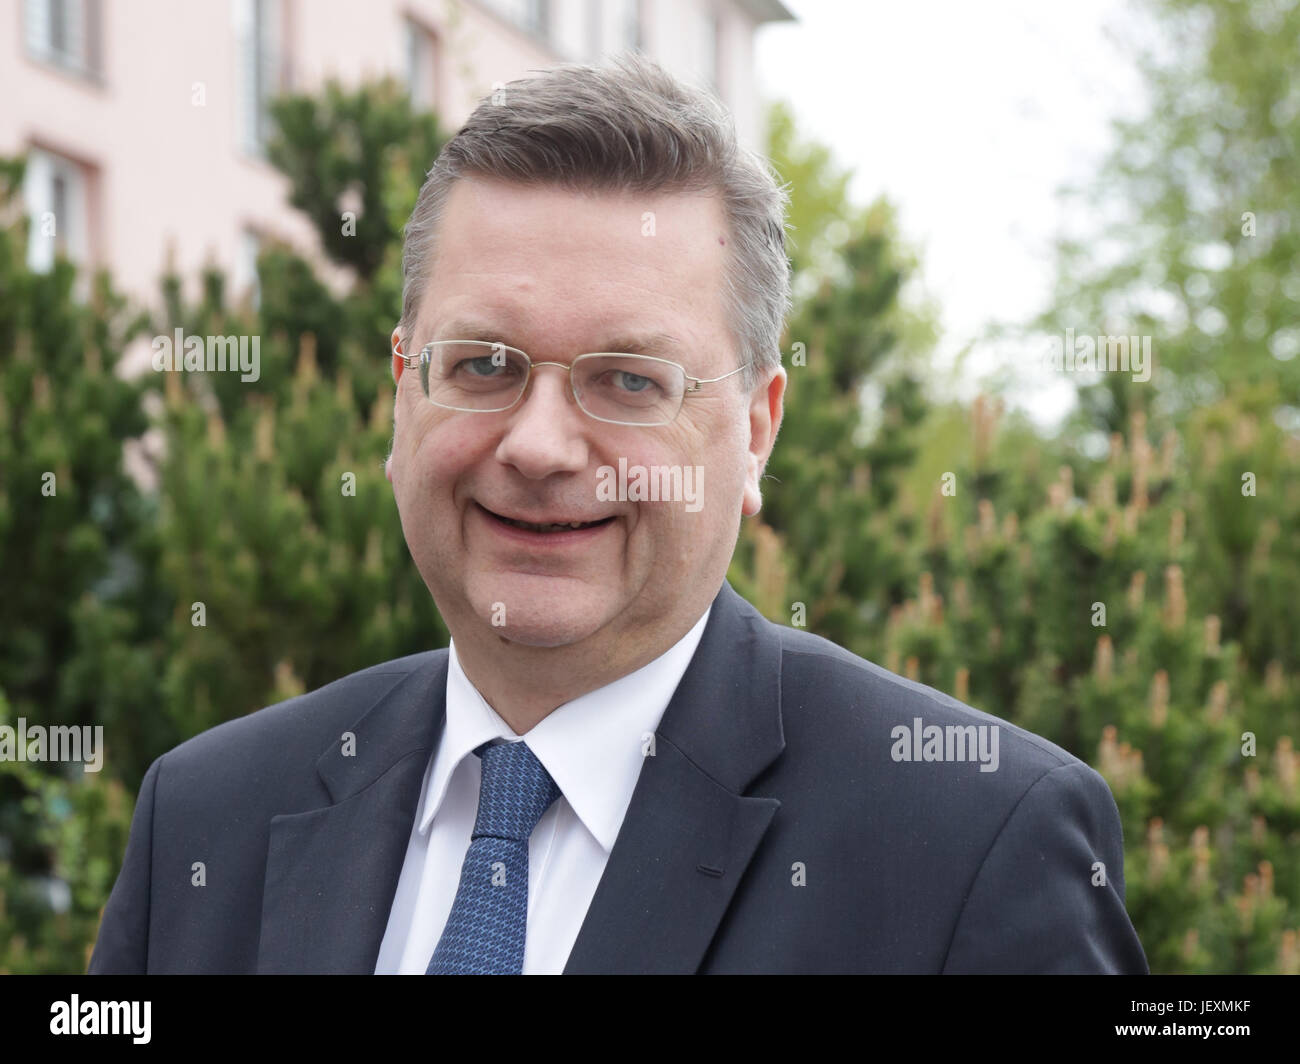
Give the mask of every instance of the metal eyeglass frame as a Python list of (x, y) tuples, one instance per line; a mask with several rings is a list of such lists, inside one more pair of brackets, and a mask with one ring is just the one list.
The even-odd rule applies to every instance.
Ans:
[(404, 355), (394, 349), (393, 354), (402, 361), (407, 369), (416, 370), (422, 361), (428, 360), (430, 349), (443, 345), (474, 345), (496, 350), (511, 351), (523, 357), (528, 368), (519, 394), (512, 403), (502, 407), (489, 409), (456, 407), (437, 402), (425, 392), (428, 401), (439, 408), (472, 413), (497, 413), (510, 410), (521, 402), (527, 393), (533, 368), (548, 365), (564, 369), (569, 379), (569, 392), (585, 415), (600, 422), (637, 427), (650, 427), (673, 423), (683, 407), (680, 402), (671, 420), (652, 422), (633, 422), (610, 419), (593, 414), (586, 408), (578, 394), (574, 383), (573, 369), (583, 358), (604, 357), (632, 357), (654, 361), (675, 367), (681, 371), (687, 385), (681, 398), (684, 404), (685, 397), (698, 392), (701, 385), (720, 381), (744, 370), (750, 364), (746, 363), (716, 378), (700, 378), (691, 376), (680, 363), (658, 357), (624, 352), (590, 352), (577, 355), (569, 365), (552, 361), (534, 361), (526, 352), (512, 346), (494, 342), (474, 340), (445, 340), (426, 343), (417, 355)]

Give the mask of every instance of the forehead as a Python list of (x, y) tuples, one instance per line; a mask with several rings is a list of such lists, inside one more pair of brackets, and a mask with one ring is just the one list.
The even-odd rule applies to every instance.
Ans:
[(724, 273), (729, 249), (724, 214), (717, 196), (686, 192), (577, 191), (549, 185), (535, 186), (469, 177), (453, 184), (437, 233), (428, 284), (419, 318), (426, 330), (440, 329), (441, 324), (468, 320), (514, 330), (515, 339), (498, 337), (522, 347), (542, 333), (560, 346), (597, 342), (596, 337), (610, 333), (660, 333), (681, 338), (686, 343), (717, 342), (716, 330), (724, 330)]

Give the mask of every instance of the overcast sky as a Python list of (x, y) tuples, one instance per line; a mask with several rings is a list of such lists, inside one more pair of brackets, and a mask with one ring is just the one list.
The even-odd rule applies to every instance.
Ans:
[[(861, 204), (884, 194), (898, 206), (902, 233), (923, 254), (922, 282), (942, 312), (941, 366), (950, 366), (957, 353), (993, 322), (1024, 322), (1045, 306), (1052, 281), (1051, 239), (1063, 222), (1055, 190), (1064, 182), (1083, 180), (1093, 171), (1111, 142), (1109, 118), (1141, 106), (1140, 82), (1129, 54), (1106, 35), (1106, 30), (1125, 32), (1125, 5), (1119, 0), (837, 0), (784, 0), (799, 21), (765, 27), (757, 37), (758, 74), (764, 94), (791, 102), (804, 134), (830, 145), (839, 163), (854, 170), (853, 196)], [(1054, 422), (1069, 405), (1072, 391), (1010, 346), (985, 343), (974, 349), (953, 392), (969, 398), (982, 376), (1010, 362), (1025, 367), (1016, 399), (1044, 424)]]

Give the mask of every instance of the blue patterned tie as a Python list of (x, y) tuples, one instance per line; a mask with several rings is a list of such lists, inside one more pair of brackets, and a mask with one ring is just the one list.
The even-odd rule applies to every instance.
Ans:
[(462, 867), (458, 890), (448, 919), (425, 974), (522, 974), (527, 920), (529, 836), (542, 816), (561, 793), (548, 772), (523, 741), (480, 746), (477, 750), (482, 760), (481, 786), (476, 823)]

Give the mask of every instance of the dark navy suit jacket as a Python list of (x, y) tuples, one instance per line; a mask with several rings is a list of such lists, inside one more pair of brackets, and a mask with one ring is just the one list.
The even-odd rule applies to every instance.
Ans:
[[(1121, 827), (1112, 795), (1098, 773), (1054, 744), (880, 668), (817, 636), (770, 623), (724, 582), (696, 653), (664, 714), (596, 893), (567, 962), (566, 973), (1145, 973), (1147, 962), (1124, 907)], [(352, 674), (313, 692), (213, 728), (156, 759), (143, 779), (122, 871), (106, 904), (90, 973), (371, 973), (375, 967), (421, 790), (444, 712), (447, 650), (408, 656)], [(998, 725), (998, 770), (981, 773), (978, 762), (896, 761), (895, 726), (912, 730), (918, 717), (926, 726)], [(343, 733), (355, 733), (355, 755), (343, 752)], [(194, 885), (194, 863), (202, 861), (206, 885)]]

